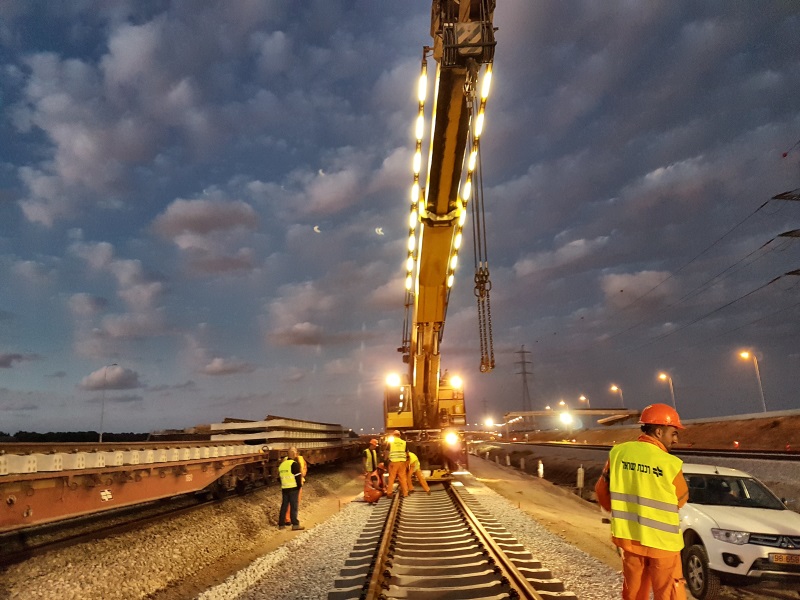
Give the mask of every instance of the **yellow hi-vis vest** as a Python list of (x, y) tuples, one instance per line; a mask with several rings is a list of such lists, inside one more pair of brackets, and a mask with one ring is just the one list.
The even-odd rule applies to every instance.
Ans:
[(409, 451), (408, 454), (409, 470), (413, 473), (421, 469), (420, 461), (415, 453)]
[(367, 448), (364, 452), (365, 452), (366, 462), (366, 471), (370, 472), (374, 471), (377, 467), (377, 451), (371, 448)]
[(401, 462), (406, 461), (406, 441), (398, 437), (394, 439), (390, 445), (390, 451), (389, 458), (390, 462)]
[(611, 501), (612, 535), (618, 538), (634, 540), (647, 547), (671, 551), (680, 551), (684, 545), (679, 526), (679, 516), (674, 481), (682, 467), (682, 461), (651, 443), (634, 441), (615, 446), (610, 452), (609, 458), (610, 480), (609, 488)]
[(282, 489), (297, 488), (297, 483), (296, 476), (291, 471), (294, 460), (287, 457), (279, 466), (278, 470)]

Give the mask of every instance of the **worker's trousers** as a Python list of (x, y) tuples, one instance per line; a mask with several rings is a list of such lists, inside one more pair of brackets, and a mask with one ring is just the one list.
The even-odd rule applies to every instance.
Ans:
[(663, 558), (654, 558), (623, 551), (623, 574), (624, 578), (622, 600), (649, 600), (651, 589), (653, 593), (653, 600), (686, 600), (685, 583), (683, 577), (680, 552), (676, 552), (671, 556)]
[(430, 493), (430, 489), (424, 476), (424, 475), (420, 469), (418, 469), (414, 472), (408, 472), (408, 484), (410, 489), (412, 486), (412, 475), (416, 476), (417, 480), (426, 492)]
[(387, 490), (387, 494), (392, 494), (394, 490), (393, 486), (396, 478), (398, 480), (403, 498), (404, 497), (408, 496), (408, 488), (406, 476), (408, 468), (408, 461), (389, 462), (389, 474)]

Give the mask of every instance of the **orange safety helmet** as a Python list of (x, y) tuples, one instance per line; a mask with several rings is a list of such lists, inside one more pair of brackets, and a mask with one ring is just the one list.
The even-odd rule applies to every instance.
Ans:
[(378, 440), (376, 439), (371, 439), (370, 442), (371, 445), (376, 445), (378, 444)]
[(680, 417), (675, 409), (665, 404), (658, 403), (650, 405), (644, 408), (641, 413), (639, 423), (642, 424), (663, 425), (675, 427), (679, 429), (685, 429), (680, 421)]
[(401, 432), (399, 430), (395, 430), (393, 433), (394, 436), (399, 437), (401, 436)]

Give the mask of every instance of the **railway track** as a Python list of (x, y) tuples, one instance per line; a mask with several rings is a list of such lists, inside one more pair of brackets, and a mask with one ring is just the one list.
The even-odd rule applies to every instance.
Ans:
[(459, 481), (449, 485), (432, 485), (430, 496), (419, 492), (404, 499), (397, 494), (393, 500), (385, 498), (378, 502), (370, 519), (328, 596), (328, 600), (371, 599), (453, 600), (515, 598), (534, 600), (553, 598), (577, 598), (574, 594), (564, 591), (563, 582), (555, 577), (471, 496)]

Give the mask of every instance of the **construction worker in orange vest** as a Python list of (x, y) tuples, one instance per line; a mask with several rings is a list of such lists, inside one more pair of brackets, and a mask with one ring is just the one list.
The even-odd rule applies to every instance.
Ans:
[(387, 489), (387, 495), (392, 495), (394, 492), (394, 482), (397, 477), (403, 498), (408, 496), (407, 476), (408, 464), (406, 450), (406, 441), (402, 439), (401, 434), (399, 430), (395, 430), (390, 438), (389, 445), (389, 475)]
[(623, 600), (648, 600), (652, 589), (654, 600), (686, 600), (685, 581), (683, 577), (680, 552), (685, 544), (680, 531), (678, 510), (688, 501), (688, 490), (682, 471), (682, 461), (669, 453), (678, 439), (678, 430), (683, 429), (678, 413), (667, 404), (653, 404), (643, 409), (640, 419), (642, 433), (636, 441), (622, 443), (612, 448), (601, 477), (595, 487), (598, 502), (606, 510), (611, 512), (612, 541), (621, 550), (623, 562)]

